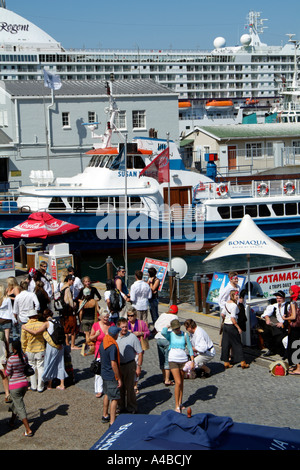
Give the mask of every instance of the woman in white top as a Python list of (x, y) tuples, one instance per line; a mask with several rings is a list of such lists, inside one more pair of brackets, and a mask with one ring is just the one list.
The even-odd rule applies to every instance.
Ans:
[(10, 334), (13, 324), (17, 322), (13, 313), (13, 309), (11, 300), (7, 293), (7, 289), (5, 289), (3, 285), (0, 285), (0, 330), (5, 333), (5, 341), (7, 352), (9, 354), (9, 342)]
[(241, 363), (241, 367), (244, 369), (250, 366), (245, 362), (241, 340), (241, 335), (242, 331), (238, 324), (238, 317), (239, 309), (237, 304), (239, 297), (239, 292), (236, 290), (232, 290), (230, 293), (230, 297), (225, 306), (225, 318), (223, 328), (222, 348), (221, 355), (221, 359), (224, 363), (225, 368), (229, 368), (234, 367), (230, 364), (229, 359), (231, 353), (235, 363)]
[(157, 333), (156, 332), (155, 338), (157, 342), (158, 354), (159, 358), (160, 368), (162, 371), (164, 384), (167, 386), (173, 385), (176, 383), (170, 380), (170, 372), (168, 359), (169, 349), (169, 342), (161, 333), (162, 329), (169, 326), (172, 320), (179, 320), (177, 315), (178, 311), (178, 307), (175, 305), (171, 305), (166, 313), (162, 313), (155, 322), (154, 327)]

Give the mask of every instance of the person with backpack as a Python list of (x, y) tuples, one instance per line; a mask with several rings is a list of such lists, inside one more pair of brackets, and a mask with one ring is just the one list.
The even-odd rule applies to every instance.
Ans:
[(56, 388), (63, 391), (65, 388), (64, 381), (68, 376), (65, 370), (64, 357), (64, 348), (65, 340), (64, 329), (59, 320), (53, 318), (53, 313), (49, 309), (48, 311), (47, 319), (38, 330), (32, 330), (27, 325), (23, 325), (22, 329), (34, 336), (43, 334), (43, 336), (46, 342), (46, 348), (44, 360), (44, 369), (42, 377), (43, 382), (47, 384), (47, 389), (52, 389), (52, 380), (57, 379), (61, 382)]
[(111, 279), (106, 281), (106, 290), (104, 294), (104, 298), (107, 305), (107, 310), (110, 315), (110, 321), (116, 323), (119, 318), (119, 314), (124, 307), (126, 303), (125, 297), (119, 289), (117, 288), (113, 279)]

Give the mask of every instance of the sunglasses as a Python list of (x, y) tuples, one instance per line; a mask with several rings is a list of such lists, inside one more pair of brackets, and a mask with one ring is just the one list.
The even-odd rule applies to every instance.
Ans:
[(134, 317), (136, 315), (132, 314), (128, 314), (127, 317)]

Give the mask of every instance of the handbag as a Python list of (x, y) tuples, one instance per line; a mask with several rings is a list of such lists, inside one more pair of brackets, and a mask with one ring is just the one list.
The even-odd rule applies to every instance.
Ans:
[[(148, 350), (149, 348), (149, 342), (148, 338), (143, 337), (145, 336), (140, 336), (141, 348), (142, 346), (143, 351)], [(143, 333), (141, 329), (140, 332), (142, 332)]]
[(31, 376), (35, 374), (35, 371), (30, 364), (26, 363), (28, 364), (25, 364), (24, 369), (24, 373), (26, 376), (27, 377)]
[(101, 362), (97, 357), (99, 353), (100, 345), (98, 351), (98, 352), (94, 359), (91, 363), (90, 368), (91, 373), (93, 373), (95, 375), (101, 375)]

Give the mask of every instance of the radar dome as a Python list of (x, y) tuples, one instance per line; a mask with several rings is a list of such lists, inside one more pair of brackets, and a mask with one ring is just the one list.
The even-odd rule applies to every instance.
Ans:
[(214, 40), (214, 44), (213, 42), (215, 48), (217, 49), (225, 47), (226, 43), (226, 40), (222, 37), (218, 37)]
[(251, 42), (251, 36), (249, 34), (245, 34), (241, 36), (240, 41), (243, 46), (249, 46)]

